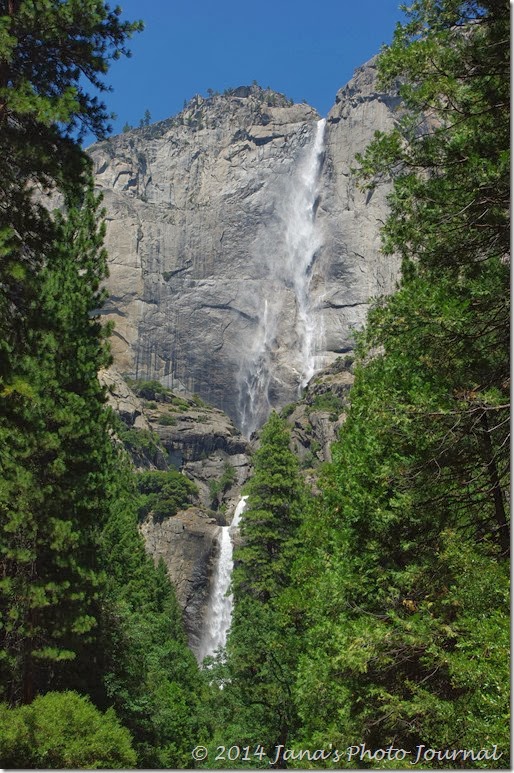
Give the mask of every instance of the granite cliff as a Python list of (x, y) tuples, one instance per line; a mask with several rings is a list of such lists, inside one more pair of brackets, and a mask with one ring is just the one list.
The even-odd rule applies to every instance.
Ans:
[[(164, 559), (181, 603), (191, 646), (197, 650), (219, 549), (219, 527), (230, 521), (250, 469), (252, 445), (246, 440), (263, 422), (272, 408), (282, 409), (292, 428), (292, 442), (309, 485), (316, 489), (316, 466), (330, 457), (330, 447), (342, 422), (352, 379), (351, 365), (354, 328), (362, 326), (371, 297), (392, 291), (398, 271), (396, 262), (380, 254), (379, 226), (386, 213), (387, 185), (371, 193), (359, 190), (351, 170), (356, 153), (363, 151), (376, 130), (392, 127), (400, 101), (395, 94), (378, 91), (374, 60), (357, 70), (352, 81), (337, 93), (334, 107), (323, 121), (308, 104), (293, 105), (284, 96), (254, 85), (203, 98), (196, 96), (177, 117), (115, 137), (90, 148), (98, 188), (102, 191), (107, 214), (107, 245), (110, 260), (109, 299), (102, 313), (116, 323), (112, 344), (115, 366), (101, 376), (109, 388), (111, 403), (130, 434), (140, 438), (130, 450), (136, 467), (177, 468), (198, 486), (192, 507), (165, 518), (146, 517), (141, 527), (150, 554)], [(143, 382), (157, 382), (167, 388), (158, 394)]]
[(230, 520), (250, 470), (250, 446), (224, 412), (206, 405), (198, 396), (182, 392), (178, 395), (167, 388), (156, 389), (156, 382), (132, 381), (130, 386), (113, 366), (99, 374), (101, 382), (106, 388), (109, 403), (120, 419), (117, 437), (128, 452), (137, 471), (176, 469), (196, 485), (196, 491), (189, 506), (165, 517), (150, 511), (139, 524), (148, 550), (156, 561), (162, 557), (175, 587), (178, 601), (184, 612), (184, 623), (191, 647), (197, 648), (209, 596), (211, 577), (217, 559), (219, 527)]
[(386, 186), (371, 194), (358, 190), (350, 170), (356, 153), (363, 150), (376, 129), (391, 128), (399, 102), (397, 95), (377, 90), (374, 60), (361, 67), (347, 86), (340, 90), (325, 123), (308, 104), (291, 104), (285, 97), (254, 85), (207, 98), (195, 97), (177, 117), (109, 139), (90, 148), (98, 187), (103, 193), (107, 216), (107, 245), (110, 257), (109, 300), (103, 312), (116, 323), (112, 349), (118, 370), (133, 378), (156, 379), (176, 390), (185, 389), (226, 412), (247, 436), (260, 425), (270, 410), (294, 401), (311, 376), (352, 347), (352, 330), (363, 323), (370, 298), (393, 289), (398, 265), (379, 253), (379, 224), (386, 212)]

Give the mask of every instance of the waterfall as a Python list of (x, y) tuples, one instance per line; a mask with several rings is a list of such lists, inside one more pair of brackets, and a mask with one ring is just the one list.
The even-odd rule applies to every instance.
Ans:
[[(315, 353), (317, 342), (310, 291), (313, 262), (321, 245), (321, 238), (316, 222), (316, 214), (319, 178), (324, 145), (325, 120), (319, 120), (309, 143), (302, 153), (292, 175), (287, 176), (277, 196), (273, 221), (267, 224), (258, 241), (258, 256), (267, 267), (268, 279), (265, 286), (266, 297), (251, 299), (255, 306), (258, 323), (256, 335), (248, 351), (243, 352), (239, 376), (241, 425), (243, 433), (248, 436), (265, 421), (270, 411), (270, 389), (273, 379), (277, 377), (277, 339), (281, 330), (287, 329), (288, 340), (293, 341), (293, 360), (297, 369), (299, 391), (305, 386), (315, 372)], [(222, 527), (220, 535), (220, 552), (198, 653), (199, 663), (225, 645), (232, 615), (233, 599), (228, 593), (233, 567), (233, 550), (231, 534), (237, 527), (246, 503), (246, 497), (242, 497), (236, 508), (230, 527)], [(294, 319), (283, 307), (285, 300), (294, 306)]]
[(217, 650), (225, 645), (232, 618), (233, 600), (232, 594), (228, 594), (233, 566), (233, 544), (231, 535), (238, 528), (241, 516), (245, 508), (247, 496), (243, 496), (236, 507), (231, 524), (220, 528), (219, 551), (219, 557), (214, 578), (202, 635), (198, 650), (198, 659), (200, 664), (205, 657), (215, 654)]
[[(322, 242), (316, 218), (319, 179), (324, 147), (325, 119), (317, 122), (310, 141), (300, 156), (295, 170), (282, 183), (275, 202), (275, 216), (259, 236), (257, 243), (258, 257), (266, 265), (268, 276), (264, 289), (267, 298), (255, 301), (258, 326), (254, 340), (248, 351), (243, 352), (239, 377), (240, 400), (239, 405), (242, 433), (248, 436), (265, 421), (270, 411), (270, 388), (274, 379), (280, 380), (277, 363), (280, 344), (277, 340), (286, 328), (288, 339), (294, 341), (292, 357), (298, 376), (299, 392), (314, 374), (316, 367), (316, 350), (321, 330), (316, 330), (310, 293), (310, 285), (314, 260)], [(294, 317), (283, 307), (285, 298), (291, 296), (294, 307)]]
[(284, 279), (291, 282), (295, 291), (297, 307), (296, 329), (299, 343), (299, 359), (301, 371), (300, 389), (306, 385), (315, 372), (315, 329), (310, 300), (310, 284), (312, 273), (312, 265), (317, 251), (321, 245), (321, 239), (315, 220), (320, 163), (324, 145), (325, 119), (318, 121), (313, 141), (308, 153), (299, 167), (290, 197), (284, 201), (285, 250)]

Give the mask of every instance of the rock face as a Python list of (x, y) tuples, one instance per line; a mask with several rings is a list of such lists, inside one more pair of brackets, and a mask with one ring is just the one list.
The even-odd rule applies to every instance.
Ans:
[(99, 373), (100, 382), (107, 388), (108, 402), (121, 419), (128, 435), (121, 429), (117, 434), (129, 452), (135, 467), (139, 470), (177, 468), (198, 486), (198, 494), (190, 507), (164, 519), (154, 518), (151, 512), (140, 526), (148, 551), (156, 561), (162, 558), (177, 592), (177, 598), (184, 612), (184, 623), (191, 647), (197, 649), (211, 587), (211, 579), (218, 555), (220, 527), (230, 521), (240, 495), (241, 488), (247, 479), (250, 471), (249, 445), (228, 417), (221, 411), (208, 406), (198, 397), (183, 393), (179, 396), (168, 389), (155, 390), (155, 384), (138, 382), (128, 385), (114, 366)]
[(386, 197), (390, 189), (386, 186), (377, 187), (373, 193), (359, 190), (351, 170), (356, 166), (355, 155), (363, 152), (377, 130), (386, 131), (392, 128), (401, 103), (396, 93), (385, 93), (378, 90), (376, 83), (376, 58), (356, 70), (353, 79), (336, 94), (336, 101), (327, 118), (326, 157), (324, 168), (323, 193), (318, 215), (323, 224), (323, 245), (316, 266), (321, 323), (324, 333), (324, 344), (327, 352), (343, 353), (353, 347), (352, 331), (363, 326), (370, 298), (393, 292), (400, 265), (396, 259), (381, 254), (380, 227), (387, 214)]
[(184, 612), (184, 624), (190, 645), (193, 649), (197, 648), (209, 595), (211, 574), (217, 554), (219, 527), (214, 517), (200, 508), (192, 507), (160, 522), (154, 521), (150, 515), (142, 525), (141, 530), (148, 550), (154, 560), (163, 559), (175, 588), (178, 601)]
[(186, 389), (225, 411), (248, 436), (270, 412), (296, 399), (300, 388), (318, 369), (352, 347), (352, 328), (362, 325), (370, 297), (392, 290), (398, 266), (379, 254), (379, 223), (385, 214), (385, 190), (377, 190), (371, 195), (358, 191), (350, 171), (355, 153), (364, 149), (376, 130), (392, 127), (398, 97), (376, 91), (374, 61), (370, 61), (339, 94), (325, 124), (309, 105), (292, 105), (282, 96), (252, 85), (204, 99), (196, 96), (178, 117), (109, 139), (90, 148), (97, 184), (104, 194), (108, 225), (106, 242), (110, 258), (109, 300), (103, 312), (116, 323), (112, 349), (118, 369), (131, 377), (157, 379), (174, 389)]

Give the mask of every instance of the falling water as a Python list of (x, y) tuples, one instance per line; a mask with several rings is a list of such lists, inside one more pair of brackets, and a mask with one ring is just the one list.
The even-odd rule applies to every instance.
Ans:
[[(268, 278), (265, 288), (266, 298), (254, 300), (259, 323), (253, 345), (243, 355), (239, 376), (241, 425), (243, 433), (248, 436), (265, 420), (270, 410), (270, 384), (275, 377), (277, 338), (280, 322), (284, 316), (283, 299), (292, 292), (296, 309), (295, 319), (285, 320), (296, 342), (296, 364), (300, 389), (306, 384), (315, 372), (316, 333), (310, 296), (310, 286), (313, 262), (322, 241), (316, 223), (316, 211), (320, 168), (324, 144), (325, 120), (319, 120), (309, 146), (301, 157), (295, 172), (287, 181), (277, 200), (275, 220), (267, 226), (259, 241), (259, 257), (267, 264)], [(199, 662), (225, 645), (232, 615), (233, 599), (228, 593), (233, 567), (233, 550), (231, 534), (237, 527), (246, 503), (246, 497), (242, 497), (236, 509), (230, 527), (221, 527), (219, 557), (198, 654)]]
[(247, 496), (242, 496), (236, 508), (230, 526), (221, 527), (219, 543), (220, 549), (217, 567), (213, 580), (213, 584), (203, 631), (198, 651), (198, 659), (200, 664), (205, 657), (215, 654), (218, 649), (225, 646), (228, 632), (231, 622), (233, 603), (232, 594), (228, 594), (233, 566), (233, 544), (231, 536), (238, 527), (243, 512), (246, 504)]
[(272, 380), (277, 377), (276, 366), (277, 334), (285, 310), (279, 305), (285, 296), (284, 288), (293, 293), (296, 310), (295, 319), (284, 322), (294, 334), (296, 350), (293, 355), (298, 373), (299, 390), (306, 385), (315, 372), (316, 331), (310, 294), (310, 286), (313, 262), (322, 242), (316, 219), (319, 177), (324, 145), (325, 119), (318, 121), (311, 142), (301, 157), (294, 173), (289, 177), (276, 202), (275, 222), (266, 225), (266, 231), (259, 236), (259, 256), (267, 263), (268, 279), (264, 287), (267, 297), (257, 310), (259, 324), (253, 344), (248, 351), (243, 353), (239, 377), (241, 426), (244, 434), (248, 436), (266, 419), (270, 411), (269, 391)]
[(318, 121), (313, 143), (298, 171), (291, 195), (284, 203), (285, 247), (284, 278), (286, 282), (291, 282), (295, 292), (297, 309), (296, 331), (299, 344), (299, 359), (301, 371), (300, 387), (304, 387), (314, 374), (315, 366), (314, 352), (315, 332), (309, 293), (313, 261), (321, 243), (320, 234), (315, 221), (320, 163), (324, 142), (325, 119)]

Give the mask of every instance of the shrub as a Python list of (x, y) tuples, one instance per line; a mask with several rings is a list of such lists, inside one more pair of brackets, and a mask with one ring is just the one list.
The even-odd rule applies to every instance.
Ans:
[(133, 768), (137, 762), (129, 731), (121, 726), (112, 708), (102, 714), (86, 697), (74, 692), (50, 692), (37, 698), (30, 704), (11, 709), (4, 704), (0, 704), (0, 759), (2, 766), (10, 768), (113, 769)]
[(158, 419), (158, 421), (159, 425), (164, 426), (171, 426), (176, 425), (177, 421), (174, 417), (168, 414), (169, 415), (161, 415)]
[(191, 502), (192, 497), (198, 492), (197, 486), (186, 477), (176, 470), (152, 471), (138, 473), (137, 484), (140, 495), (140, 501), (138, 511), (139, 518), (142, 520), (151, 512), (155, 520), (160, 520), (175, 515), (179, 509), (187, 507)]

